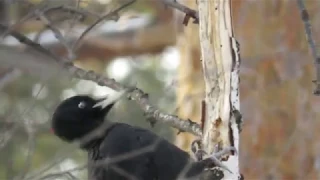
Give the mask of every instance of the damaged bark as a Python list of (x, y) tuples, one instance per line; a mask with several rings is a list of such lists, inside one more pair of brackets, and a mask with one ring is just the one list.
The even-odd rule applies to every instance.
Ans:
[[(198, 0), (199, 16), (199, 30), (202, 58), (202, 62), (205, 84), (206, 100), (206, 105), (204, 125), (202, 140), (202, 144), (203, 150), (210, 154), (220, 151), (225, 148), (232, 146), (237, 149), (237, 153), (233, 153), (228, 157), (223, 157), (223, 163), (233, 172), (231, 173), (222, 169), (219, 174), (220, 179), (242, 179), (239, 172), (239, 161), (238, 157), (239, 147), (239, 136), (241, 120), (239, 97), (239, 67), (240, 63), (239, 46), (234, 37), (232, 25), (231, 10), (231, 0), (216, 0), (208, 1)], [(222, 171), (223, 176), (220, 175)]]

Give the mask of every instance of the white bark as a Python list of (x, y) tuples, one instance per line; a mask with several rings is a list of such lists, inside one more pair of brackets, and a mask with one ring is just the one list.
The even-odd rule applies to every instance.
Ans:
[[(240, 58), (238, 52), (238, 47), (233, 35), (230, 0), (198, 0), (200, 28), (200, 40), (205, 83), (206, 89), (206, 117), (204, 126), (203, 141), (203, 147), (205, 151), (212, 153), (232, 145), (239, 151), (239, 134), (238, 125), (232, 113), (233, 109), (240, 111), (239, 96), (239, 68)], [(239, 163), (238, 154), (229, 156), (228, 160), (222, 162), (234, 173), (229, 173), (228, 171), (224, 171), (224, 179), (237, 179), (240, 177), (239, 168)], [(230, 138), (230, 130), (232, 134)]]

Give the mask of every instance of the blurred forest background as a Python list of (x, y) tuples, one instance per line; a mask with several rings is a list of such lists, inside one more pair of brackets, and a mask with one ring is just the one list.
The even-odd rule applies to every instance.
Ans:
[[(320, 141), (319, 120), (320, 98), (313, 95), (314, 66), (306, 41), (302, 22), (295, 0), (232, 0), (232, 8), (236, 37), (240, 44), (240, 51), (242, 59), (241, 70), (241, 111), (243, 115), (244, 123), (240, 144), (240, 167), (245, 179), (320, 179)], [(198, 32), (198, 25), (190, 23), (185, 28), (182, 24), (183, 14), (172, 9), (164, 7), (160, 0), (141, 0), (122, 11), (119, 21), (105, 21), (86, 37), (76, 54), (75, 64), (85, 69), (91, 69), (126, 84), (135, 85), (150, 94), (151, 101), (160, 109), (198, 122), (200, 118), (200, 103), (204, 95), (204, 86), (201, 68)], [(60, 76), (59, 70), (44, 59), (41, 61), (23, 57), (23, 53), (31, 53), (27, 48), (12, 38), (0, 36), (0, 52), (0, 166), (0, 179), (12, 180), (25, 179), (85, 179), (87, 173), (81, 168), (59, 177), (54, 173), (78, 167), (87, 161), (85, 153), (76, 149), (67, 149), (65, 144), (50, 134), (50, 117), (55, 107), (62, 99), (77, 94), (89, 93), (97, 96), (111, 93), (110, 89), (99, 86), (92, 82)], [(40, 20), (32, 19), (19, 23), (33, 9), (28, 2), (45, 6), (65, 5), (82, 8), (91, 13), (81, 24), (70, 20), (55, 25), (66, 31), (66, 36), (71, 39), (78, 38), (79, 32), (84, 29), (96, 19), (125, 1), (97, 0), (52, 0), (48, 1), (34, 0), (20, 0), (10, 1), (0, 0), (0, 22), (4, 24), (15, 24), (14, 29), (37, 41), (60, 56), (68, 56), (68, 52)], [(139, 107), (133, 102), (124, 99), (118, 102), (109, 119), (137, 125), (151, 129)], [(166, 125), (158, 123), (152, 130), (189, 152), (193, 136), (183, 133), (177, 135), (175, 130)], [(320, 1), (306, 0), (307, 5), (316, 42), (320, 41)], [(10, 59), (1, 48), (11, 48), (16, 54), (16, 59)], [(196, 10), (196, 0), (183, 0), (180, 2)], [(64, 13), (53, 13), (49, 16), (57, 20), (63, 18)], [(69, 31), (71, 25), (76, 27)]]

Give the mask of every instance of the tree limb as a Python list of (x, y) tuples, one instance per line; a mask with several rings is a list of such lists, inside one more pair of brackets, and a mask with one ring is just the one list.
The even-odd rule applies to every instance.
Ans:
[(118, 16), (119, 11), (120, 11), (126, 7), (136, 2), (136, 0), (130, 0), (121, 6), (110, 12), (109, 12), (105, 15), (104, 15), (97, 20), (83, 32), (75, 43), (73, 44), (72, 48), (75, 52), (80, 45), (81, 40), (95, 27), (101, 22), (107, 19), (107, 18), (111, 18), (117, 16)]
[[(121, 23), (109, 22), (102, 25), (94, 31), (92, 36), (83, 39), (80, 47), (78, 47), (76, 55), (78, 57), (77, 61), (82, 61), (91, 58), (103, 59), (105, 61), (109, 61), (120, 56), (134, 56), (147, 53), (150, 54), (157, 54), (163, 51), (167, 46), (171, 46), (175, 44), (175, 32), (173, 23), (159, 22), (152, 24), (154, 20), (148, 16), (141, 16), (141, 17), (128, 20), (126, 23), (126, 29), (120, 32), (115, 31), (121, 27)], [(40, 32), (27, 34), (26, 36), (31, 39), (38, 42), (58, 55), (66, 57), (68, 52), (67, 52), (66, 48), (62, 47), (60, 41), (53, 37), (56, 36), (47, 28)], [(68, 42), (75, 42), (81, 34), (87, 27), (79, 26), (75, 26), (76, 31), (67, 37)], [(20, 43), (10, 36), (9, 36), (4, 39), (3, 44), (17, 47), (21, 47)], [(164, 31), (168, 38), (162, 38), (162, 36), (155, 36), (155, 34), (163, 33)], [(29, 26), (38, 26), (39, 22), (35, 23), (31, 22)], [(64, 35), (66, 31), (59, 29)], [(53, 22), (55, 27), (57, 23)]]
[[(49, 58), (53, 60), (60, 65), (72, 76), (79, 79), (89, 80), (93, 81), (102, 86), (106, 86), (117, 91), (126, 90), (124, 89), (132, 88), (123, 85), (117, 82), (113, 79), (107, 78), (100, 75), (92, 71), (87, 71), (77, 67), (71, 62), (64, 60), (40, 45), (34, 42), (25, 36), (15, 31), (12, 30), (8, 33), (19, 41), (24, 44), (25, 44), (41, 53)], [(189, 132), (195, 135), (200, 136), (202, 135), (202, 131), (199, 125), (189, 120), (183, 120), (176, 116), (165, 113), (150, 104), (147, 94), (142, 91), (141, 89), (135, 88), (129, 95), (132, 99), (136, 101), (145, 112), (147, 114), (153, 116), (156, 120), (160, 121), (165, 122), (178, 129), (182, 131)], [(4, 30), (9, 27), (0, 24), (0, 31)]]
[(312, 33), (310, 21), (308, 11), (307, 11), (303, 0), (297, 0), (297, 4), (300, 11), (302, 22), (303, 20), (306, 36), (306, 38), (310, 47), (311, 53), (314, 59), (315, 66), (316, 72), (316, 80), (312, 81), (316, 84), (316, 89), (314, 90), (314, 94), (319, 96), (320, 94), (320, 57), (317, 53), (315, 42), (313, 38)]
[(189, 24), (188, 23), (189, 17), (192, 17), (194, 19), (194, 23), (199, 23), (199, 16), (198, 12), (183, 5), (179, 3), (175, 0), (161, 0), (165, 5), (178, 10), (186, 14), (185, 18), (183, 19), (185, 19), (183, 23), (185, 25)]

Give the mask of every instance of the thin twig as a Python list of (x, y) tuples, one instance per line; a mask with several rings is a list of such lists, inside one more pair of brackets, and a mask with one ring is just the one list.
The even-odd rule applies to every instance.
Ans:
[[(18, 25), (20, 25), (24, 23), (30, 19), (32, 19), (34, 16), (34, 10), (38, 9), (37, 8), (33, 8), (30, 12), (15, 23), (10, 26), (6, 29), (4, 31), (0, 30), (0, 41), (4, 39), (4, 37), (8, 35), (9, 34), (11, 30), (15, 29)], [(32, 3), (24, 1), (21, 2), (26, 3), (30, 5), (34, 5)]]
[(161, 0), (165, 5), (178, 10), (186, 14), (186, 16), (185, 16), (183, 24), (186, 25), (188, 24), (188, 21), (191, 16), (194, 20), (194, 23), (199, 23), (199, 16), (198, 12), (183, 5), (179, 3), (175, 0)]
[[(14, 122), (15, 122), (9, 132), (8, 130), (7, 133), (3, 140), (0, 143), (0, 150), (10, 141), (13, 136), (13, 135), (21, 124), (17, 122), (16, 118), (17, 119), (21, 117), (25, 117), (23, 116), (32, 109), (36, 104), (36, 98), (35, 98), (31, 101), (30, 106), (24, 109), (24, 111), (20, 113), (15, 113), (11, 115), (13, 116), (8, 116), (7, 119), (11, 118), (9, 119)], [(37, 93), (36, 96), (38, 96), (41, 92), (44, 86), (42, 86)], [(0, 29), (1, 31), (1, 27)]]
[(19, 77), (21, 76), (21, 71), (17, 69), (13, 68), (12, 69), (8, 69), (8, 70), (2, 73), (0, 73), (0, 90), (4, 87), (9, 83), (13, 81)]
[(55, 173), (51, 173), (39, 178), (36, 179), (39, 180), (43, 180), (48, 179), (52, 177), (53, 179), (53, 177), (58, 178), (56, 177), (62, 176), (64, 175), (72, 172), (84, 170), (86, 167), (87, 169), (87, 164), (79, 166), (75, 168), (74, 168), (59, 172)]
[(28, 146), (26, 158), (25, 162), (24, 167), (21, 174), (18, 179), (19, 179), (23, 180), (25, 176), (26, 176), (29, 171), (31, 167), (32, 161), (35, 154), (35, 139), (34, 132), (29, 132), (28, 135)]
[(45, 10), (44, 13), (50, 13), (56, 11), (60, 11), (69, 12), (75, 14), (77, 14), (83, 16), (93, 16), (97, 18), (101, 17), (97, 14), (93, 12), (87, 11), (83, 9), (79, 8), (75, 8), (63, 5), (58, 5), (60, 6), (51, 7)]
[(71, 61), (75, 58), (75, 56), (73, 50), (71, 49), (69, 44), (60, 31), (54, 26), (52, 21), (48, 18), (46, 17), (44, 13), (38, 10), (35, 11), (35, 12), (42, 22), (52, 31), (55, 36), (62, 44), (66, 49), (68, 53), (68, 60)]
[(110, 12), (109, 12), (105, 15), (104, 15), (97, 20), (83, 32), (73, 45), (72, 48), (75, 53), (77, 49), (78, 47), (79, 49), (80, 43), (85, 36), (98, 24), (103, 21), (109, 18), (111, 18), (115, 16), (117, 16), (118, 12), (127, 7), (136, 2), (136, 0), (131, 0), (126, 3), (122, 5), (118, 8), (115, 9)]
[(314, 90), (314, 94), (316, 95), (320, 95), (320, 56), (318, 56), (316, 48), (315, 42), (312, 35), (311, 25), (308, 12), (306, 8), (303, 0), (297, 0), (297, 4), (300, 11), (302, 22), (303, 20), (306, 36), (306, 38), (310, 47), (311, 53), (314, 59), (314, 61), (316, 68), (316, 80), (312, 81), (316, 84), (316, 89)]

